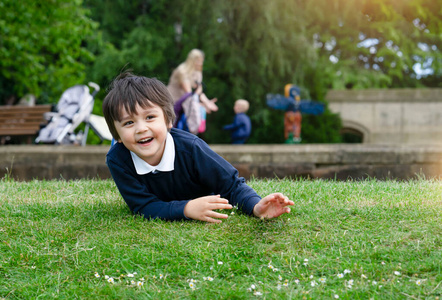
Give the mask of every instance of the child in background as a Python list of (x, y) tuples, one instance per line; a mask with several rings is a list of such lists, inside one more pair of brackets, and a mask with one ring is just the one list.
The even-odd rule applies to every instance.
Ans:
[(249, 108), (249, 102), (243, 99), (235, 100), (234, 109), (235, 115), (233, 123), (225, 126), (222, 129), (231, 131), (232, 144), (244, 144), (249, 137), (251, 133), (251, 123), (250, 119), (246, 114)]
[(216, 211), (222, 209), (229, 209), (237, 205), (244, 213), (262, 218), (273, 218), (290, 212), (289, 206), (295, 203), (280, 193), (274, 193), (262, 198), (250, 187), (245, 182), (244, 178), (238, 176), (238, 171), (229, 163), (217, 154), (202, 140), (194, 135), (172, 127), (175, 117), (172, 98), (164, 84), (157, 80), (138, 76), (125, 72), (112, 82), (111, 88), (103, 102), (103, 112), (110, 131), (117, 143), (111, 147), (106, 157), (106, 161), (115, 182), (123, 198), (133, 213), (141, 215), (148, 219), (160, 218), (166, 220), (194, 219), (209, 222), (220, 223), (222, 219), (227, 219), (228, 215)]

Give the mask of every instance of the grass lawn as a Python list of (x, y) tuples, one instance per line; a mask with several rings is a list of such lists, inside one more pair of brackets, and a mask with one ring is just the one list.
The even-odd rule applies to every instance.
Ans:
[(280, 190), (296, 202), (291, 213), (275, 220), (262, 220), (244, 215), (235, 210), (231, 216), (220, 224), (210, 224), (194, 221), (177, 222), (147, 221), (131, 215), (112, 180), (48, 181), (19, 182), (3, 179), (0, 183), (0, 299), (50, 299), (54, 298), (121, 299), (370, 299), (442, 299), (442, 181), (422, 180), (402, 182), (369, 180), (357, 182), (345, 182), (314, 180), (253, 180), (248, 183), (262, 196)]

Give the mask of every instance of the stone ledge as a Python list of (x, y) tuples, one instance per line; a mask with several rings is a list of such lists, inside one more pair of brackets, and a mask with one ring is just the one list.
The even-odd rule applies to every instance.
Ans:
[[(234, 165), (243, 177), (270, 178), (299, 177), (333, 179), (345, 180), (350, 178), (355, 179), (363, 179), (367, 177), (405, 179), (415, 178), (421, 176), (428, 178), (442, 178), (442, 147), (418, 145), (325, 144), (289, 145), (281, 145), (211, 145), (212, 149)], [(67, 146), (25, 145), (9, 145), (0, 147), (0, 178), (8, 174), (17, 180), (50, 179), (110, 178), (110, 174), (105, 164), (105, 156), (108, 150), (108, 146), (89, 146), (85, 147)]]

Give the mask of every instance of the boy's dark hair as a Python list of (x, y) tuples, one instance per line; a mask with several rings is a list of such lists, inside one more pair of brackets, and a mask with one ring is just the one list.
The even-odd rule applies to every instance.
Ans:
[(158, 105), (163, 111), (166, 124), (174, 123), (175, 119), (175, 115), (172, 98), (166, 86), (160, 81), (154, 78), (149, 78), (141, 76), (137, 76), (128, 71), (125, 71), (115, 78), (109, 87), (108, 93), (104, 99), (102, 109), (107, 124), (112, 135), (115, 140), (119, 140), (119, 136), (115, 127), (114, 121), (121, 121), (123, 109), (130, 114), (135, 114), (137, 105), (143, 108), (147, 108), (152, 106), (152, 104)]

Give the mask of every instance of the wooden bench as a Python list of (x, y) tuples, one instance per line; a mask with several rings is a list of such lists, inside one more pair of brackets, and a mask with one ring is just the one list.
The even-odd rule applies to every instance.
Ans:
[(1, 144), (5, 144), (5, 136), (24, 136), (27, 138), (26, 143), (31, 144), (36, 136), (42, 125), (46, 124), (47, 122), (44, 118), (44, 113), (51, 111), (52, 106), (50, 105), (22, 106), (19, 105), (15, 106), (0, 106), (0, 130)]

